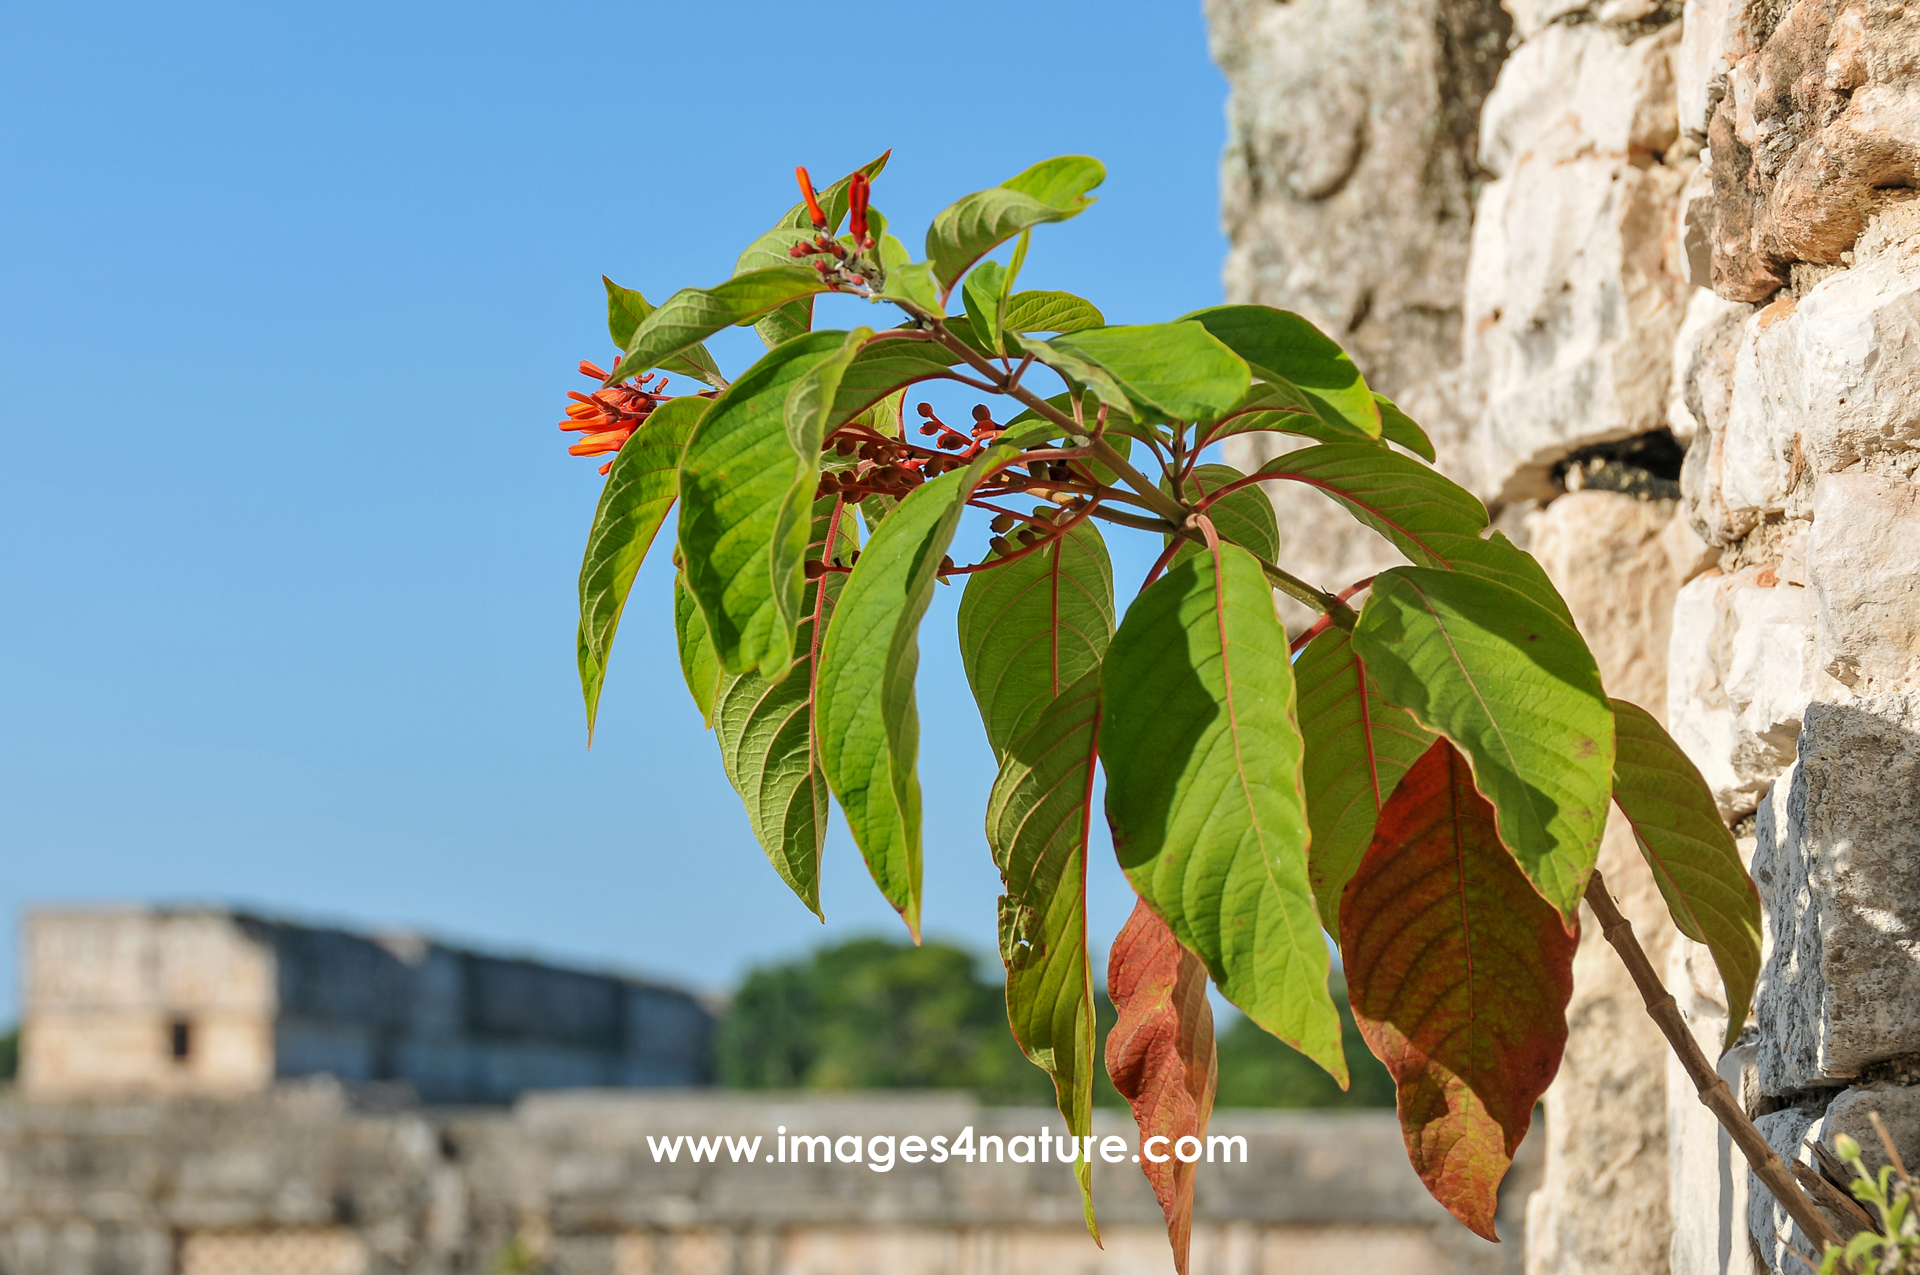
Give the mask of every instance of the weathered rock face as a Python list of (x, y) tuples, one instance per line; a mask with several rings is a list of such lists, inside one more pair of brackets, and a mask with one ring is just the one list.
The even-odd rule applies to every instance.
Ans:
[(1229, 300), (1267, 303), (1299, 312), (1342, 341), (1380, 391), (1394, 397), (1439, 378), (1460, 363), (1461, 300), (1473, 203), (1482, 174), (1475, 152), (1479, 109), (1506, 54), (1510, 20), (1494, 0), (1295, 0), (1207, 0), (1213, 54), (1230, 81), (1229, 138), (1223, 164), (1223, 217), (1232, 245), (1225, 272)]
[(1758, 814), (1754, 871), (1773, 929), (1773, 947), (1763, 973), (1757, 1013), (1763, 1028), (1758, 1059), (1761, 1084), (1769, 1094), (1783, 1095), (1853, 1080), (1874, 1063), (1920, 1050), (1920, 904), (1901, 885), (1920, 876), (1920, 699), (1897, 694), (1808, 707), (1795, 769), (1776, 783)]
[(1672, 208), (1693, 161), (1678, 151), (1671, 71), (1678, 24), (1643, 35), (1643, 28), (1588, 22), (1550, 25), (1514, 52), (1483, 112), (1481, 154), (1497, 177), (1480, 196), (1466, 300), (1466, 368), (1485, 393), (1486, 408), (1473, 434), (1448, 462), (1466, 483), (1485, 496), (1505, 500), (1553, 498), (1548, 469), (1574, 449), (1664, 428), (1673, 340), (1686, 308)]
[[(1234, 130), (1226, 177), (1233, 296), (1301, 309), (1333, 333), (1434, 435), (1443, 469), (1489, 501), (1501, 526), (1531, 547), (1568, 598), (1614, 692), (1661, 708), (1731, 821), (1757, 813), (1754, 868), (1764, 887), (1769, 945), (1756, 1016), (1721, 1067), (1788, 1150), (1879, 1081), (1901, 1081), (1920, 1041), (1920, 909), (1915, 769), (1920, 756), (1920, 37), (1920, 6), (1900, 0), (1506, 0), (1518, 39), (1481, 111), (1473, 159), (1483, 170), (1463, 277), (1433, 235), (1457, 187), (1431, 181), (1436, 130), (1410, 123), (1434, 80), (1391, 73), (1433, 65), (1429, 30), (1401, 4), (1214, 2), (1217, 53), (1235, 80)], [(1548, 1098), (1549, 1178), (1528, 1212), (1532, 1272), (1781, 1270), (1780, 1219), (1704, 1116), (1601, 950), (1582, 945), (1565, 1069)], [(1576, 492), (1565, 474), (1667, 431), (1687, 448), (1675, 502)], [(1337, 588), (1398, 559), (1340, 519), (1292, 521), (1297, 551)], [(1685, 944), (1670, 968), (1704, 1043), (1719, 1049), (1726, 1011), (1716, 972)], [(1643, 936), (1670, 932), (1625, 843), (1611, 836), (1601, 863)], [(1434, 328), (1370, 326), (1400, 269), (1400, 296), (1458, 319), (1459, 365), (1438, 354)], [(1391, 174), (1366, 167), (1375, 155), (1401, 155)]]
[(1762, 301), (1788, 282), (1793, 263), (1844, 264), (1870, 216), (1910, 197), (1920, 178), (1920, 14), (1907, 5), (1874, 0), (1803, 0), (1785, 11), (1757, 51), (1743, 57), (1743, 47), (1768, 24), (1752, 5), (1726, 34), (1727, 84), (1708, 125), (1715, 191), (1710, 232), (1713, 289), (1730, 300)]
[[(1920, 774), (1920, 572), (1913, 549), (1920, 523), (1920, 203), (1911, 198), (1920, 36), (1901, 7), (1811, 1), (1775, 6), (1705, 3), (1700, 57), (1680, 79), (1682, 124), (1702, 97), (1711, 111), (1711, 191), (1688, 204), (1687, 217), (1707, 232), (1716, 300), (1695, 300), (1677, 346), (1676, 391), (1697, 431), (1681, 479), (1689, 521), (1720, 550), (1722, 572), (1688, 584), (1675, 604), (1669, 719), (1730, 817), (1756, 810), (1756, 874), (1770, 937), (1752, 1029), (1754, 1108), (1781, 1154), (1794, 1155), (1803, 1136), (1830, 1137), (1842, 1114), (1906, 1098), (1876, 1083), (1900, 1078), (1920, 1039), (1920, 901), (1910, 887), (1920, 863), (1915, 787)], [(1798, 1269), (1784, 1250), (1785, 1214), (1756, 1186), (1748, 1220), (1768, 1270)], [(1695, 1191), (1685, 1213), (1676, 1195), (1676, 1227), (1713, 1223)]]
[[(1510, 21), (1496, 0), (1297, 0), (1208, 0), (1212, 52), (1230, 81), (1229, 138), (1223, 161), (1223, 218), (1232, 246), (1224, 272), (1229, 301), (1266, 303), (1301, 313), (1344, 343), (1378, 391), (1402, 401), (1442, 444), (1464, 437), (1478, 408), (1460, 379), (1462, 303), (1475, 195), (1486, 175), (1477, 158), (1479, 112), (1507, 51)], [(1311, 583), (1336, 590), (1405, 559), (1333, 503), (1303, 488), (1279, 496), (1282, 560)], [(1271, 436), (1242, 436), (1226, 444), (1227, 463), (1249, 471), (1288, 444)], [(1296, 629), (1312, 618), (1303, 607), (1285, 600), (1284, 617)]]

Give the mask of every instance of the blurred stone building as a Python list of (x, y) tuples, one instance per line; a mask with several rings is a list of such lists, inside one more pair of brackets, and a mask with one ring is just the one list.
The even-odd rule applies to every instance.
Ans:
[(467, 951), (405, 933), (368, 937), (215, 909), (125, 909), (35, 910), (24, 922), (24, 999), (20, 1088), (32, 1100), (171, 1095), (235, 1096), (262, 1092), (280, 1080), (327, 1073), (346, 1083), (396, 1082), (430, 1103), (505, 1103), (528, 1089), (694, 1085), (707, 1081), (712, 1014), (688, 993), (634, 979)]

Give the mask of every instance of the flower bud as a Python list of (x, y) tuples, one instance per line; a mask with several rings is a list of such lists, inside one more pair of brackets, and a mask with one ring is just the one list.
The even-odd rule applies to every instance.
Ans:
[(864, 173), (854, 173), (850, 179), (848, 189), (850, 217), (850, 230), (856, 244), (866, 240), (868, 228), (868, 210), (870, 195), (870, 183)]
[(1014, 527), (1018, 520), (1015, 515), (1007, 513), (995, 515), (990, 524), (991, 530), (996, 533), (1003, 533)]
[(827, 224), (827, 219), (819, 204), (807, 170), (804, 166), (797, 166), (795, 172), (812, 223), (816, 230), (824, 229)]

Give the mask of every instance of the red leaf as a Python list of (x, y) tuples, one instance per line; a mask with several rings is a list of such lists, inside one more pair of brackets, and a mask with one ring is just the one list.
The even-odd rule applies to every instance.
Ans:
[[(1179, 1275), (1187, 1271), (1196, 1163), (1184, 1163), (1173, 1153), (1180, 1138), (1191, 1136), (1203, 1144), (1214, 1097), (1217, 1073), (1213, 1026), (1204, 963), (1178, 943), (1167, 925), (1141, 900), (1111, 948), (1107, 987), (1119, 1015), (1106, 1044), (1106, 1065), (1114, 1085), (1131, 1106), (1141, 1137), (1140, 1165), (1163, 1209)], [(1164, 1137), (1151, 1151), (1167, 1158), (1158, 1164), (1147, 1155), (1149, 1138)]]
[(1571, 964), (1577, 942), (1498, 840), (1494, 810), (1476, 791), (1466, 759), (1442, 738), (1409, 769), (1381, 813), (1374, 840), (1341, 898), (1341, 943), (1353, 1009), (1364, 1039), (1396, 1079), (1398, 1112), (1411, 1162), (1434, 1197), (1477, 1234), (1495, 1241), (1497, 1190), (1530, 1123), (1533, 1107), (1556, 1073), (1567, 1036), (1564, 1011), (1572, 990)]

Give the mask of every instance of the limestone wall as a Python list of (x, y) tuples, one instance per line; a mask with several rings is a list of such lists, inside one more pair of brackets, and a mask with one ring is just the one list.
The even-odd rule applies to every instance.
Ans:
[[(706, 1091), (536, 1094), (509, 1110), (366, 1110), (337, 1084), (308, 1082), (245, 1101), (47, 1105), (0, 1100), (0, 1269), (12, 1275), (395, 1275), (399, 1272), (594, 1275), (1123, 1275), (1171, 1268), (1159, 1210), (1136, 1165), (1099, 1163), (1094, 1174), (1105, 1250), (1088, 1240), (1071, 1172), (1059, 1164), (900, 1164), (878, 1173), (867, 1163), (765, 1163), (777, 1130), (835, 1135), (1061, 1132), (1053, 1111), (982, 1109), (964, 1094), (739, 1097)], [(1273, 1275), (1355, 1269), (1377, 1275), (1518, 1275), (1519, 1244), (1492, 1245), (1463, 1231), (1430, 1200), (1405, 1162), (1394, 1120), (1385, 1112), (1326, 1113), (1216, 1112), (1210, 1133), (1244, 1139), (1246, 1161), (1199, 1165), (1191, 1269), (1198, 1275)], [(656, 1160), (648, 1138), (759, 1136), (761, 1162)], [(1513, 1241), (1538, 1155), (1530, 1141), (1503, 1201), (1499, 1228)], [(1134, 1136), (1125, 1113), (1100, 1112), (1096, 1132)]]
[[(1903, 1114), (1920, 1071), (1920, 843), (1914, 789), (1920, 752), (1920, 495), (1920, 8), (1897, 0), (1511, 0), (1508, 48), (1488, 50), (1492, 90), (1450, 97), (1444, 34), (1458, 17), (1446, 4), (1214, 2), (1209, 10), (1233, 91), (1223, 182), (1230, 296), (1300, 309), (1332, 333), (1435, 435), (1442, 468), (1486, 499), (1498, 525), (1533, 551), (1566, 595), (1611, 690), (1660, 714), (1706, 776), (1762, 887), (1770, 946), (1755, 1021), (1720, 1066), (1786, 1152), (1805, 1134), (1858, 1125), (1866, 1102)], [(1547, 1177), (1528, 1214), (1530, 1271), (1733, 1272), (1777, 1262), (1784, 1224), (1702, 1110), (1591, 925), (1578, 955), (1566, 1064), (1546, 1101)], [(1727, 1009), (1712, 963), (1672, 931), (1629, 838), (1612, 828), (1600, 864), (1710, 1052), (1717, 1052)], [(1398, 559), (1292, 492), (1280, 509), (1287, 550), (1315, 582), (1337, 589)], [(1448, 317), (1457, 345), (1430, 329), (1366, 330), (1383, 296)], [(1397, 68), (1357, 93), (1345, 68), (1358, 58)], [(1920, 1153), (1920, 1095), (1908, 1126)], [(1392, 204), (1368, 216), (1339, 202)]]

